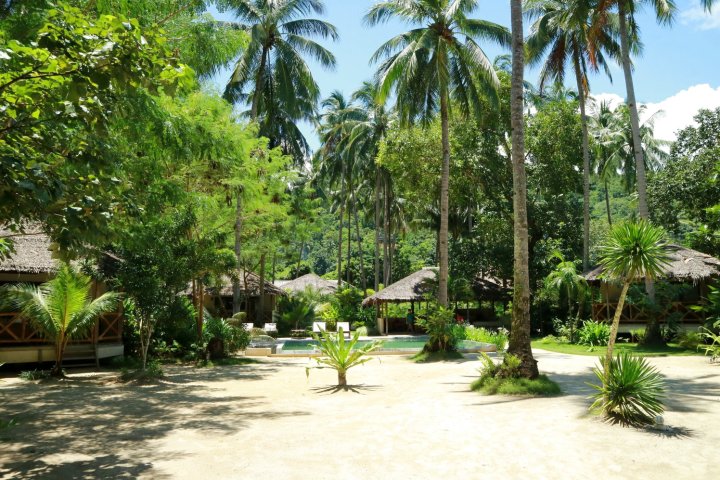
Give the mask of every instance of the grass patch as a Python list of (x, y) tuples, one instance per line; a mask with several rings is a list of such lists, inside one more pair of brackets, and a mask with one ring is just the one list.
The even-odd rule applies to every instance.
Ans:
[[(657, 347), (650, 347), (640, 346), (636, 343), (615, 343), (614, 353), (629, 353), (636, 356), (658, 357), (671, 356), (682, 356), (699, 355), (699, 351), (684, 348), (676, 344), (669, 344), (665, 346)], [(556, 340), (546, 338), (544, 339), (538, 339), (531, 342), (533, 348), (541, 349), (554, 352), (577, 355), (594, 356), (604, 356), (607, 350), (606, 346), (589, 347), (585, 345), (581, 345), (557, 342)]]
[(544, 375), (541, 375), (537, 378), (532, 380), (524, 378), (497, 378), (489, 376), (482, 376), (471, 384), (471, 390), (489, 395), (501, 394), (506, 395), (529, 396), (546, 396), (559, 395), (561, 392), (560, 386)]
[(411, 361), (418, 363), (427, 363), (438, 362), (461, 359), (464, 358), (462, 353), (454, 351), (448, 352), (429, 352), (421, 351), (411, 357)]
[(50, 378), (50, 371), (46, 370), (39, 370), (35, 370), (27, 371), (23, 371), (19, 374), (19, 378), (26, 381), (31, 381), (44, 380)]

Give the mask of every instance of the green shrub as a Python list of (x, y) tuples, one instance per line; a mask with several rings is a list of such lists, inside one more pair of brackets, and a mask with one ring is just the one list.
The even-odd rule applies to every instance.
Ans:
[(496, 394), (537, 396), (544, 395), (556, 395), (561, 393), (559, 385), (543, 375), (535, 379), (520, 378), (519, 369), (521, 362), (519, 358), (511, 354), (504, 355), (503, 361), (497, 364), (486, 353), (481, 353), (480, 359), (482, 363), (480, 370), (480, 377), (471, 384), (471, 389), (490, 395)]
[(363, 336), (368, 336), (368, 328), (364, 326), (361, 326), (356, 329), (356, 332), (358, 332), (358, 335), (362, 337)]
[(564, 319), (554, 318), (552, 321), (553, 327), (555, 332), (559, 338), (564, 338), (567, 342), (572, 343), (576, 343), (578, 339), (577, 319), (575, 318)]
[(707, 345), (702, 345), (697, 348), (704, 350), (705, 354), (711, 356), (710, 361), (713, 362), (720, 360), (720, 336), (708, 329), (703, 327), (702, 337), (711, 344)]
[(578, 331), (578, 343), (582, 345), (586, 345), (591, 347), (608, 345), (610, 334), (610, 327), (607, 323), (594, 321), (585, 321), (582, 326)]
[(496, 346), (498, 352), (503, 352), (508, 340), (508, 335), (506, 330), (502, 328), (496, 332), (492, 332), (484, 328), (477, 328), (469, 326), (465, 327), (464, 338), (468, 340), (484, 343), (492, 344)]
[(455, 351), (459, 340), (455, 335), (459, 332), (455, 327), (454, 315), (453, 311), (440, 306), (429, 312), (427, 318), (418, 320), (418, 324), (426, 330), (428, 336), (428, 340), (423, 350), (428, 352), (451, 351)]
[(701, 332), (689, 331), (681, 331), (675, 338), (676, 343), (681, 347), (690, 350), (697, 350), (699, 346), (703, 343), (704, 339)]
[(599, 411), (607, 417), (625, 424), (634, 425), (643, 425), (653, 423), (656, 416), (662, 414), (664, 410), (662, 400), (664, 396), (664, 383), (658, 370), (641, 357), (634, 357), (627, 353), (622, 353), (613, 358), (610, 363), (607, 378), (602, 368), (596, 367), (594, 372), (601, 385), (590, 385), (598, 391), (593, 395), (594, 401), (590, 407), (591, 411)]
[(276, 311), (277, 315), (274, 315), (279, 333), (283, 335), (288, 335), (293, 330), (297, 330), (306, 328), (311, 325), (315, 317), (316, 304), (309, 295), (304, 294), (300, 293), (281, 298), (278, 303)]
[(642, 343), (644, 339), (645, 331), (644, 329), (631, 329), (629, 333), (630, 333), (630, 338), (631, 342), (636, 343)]
[(50, 377), (50, 371), (44, 370), (39, 370), (35, 369), (30, 371), (23, 371), (19, 374), (19, 378), (23, 380), (29, 381), (33, 381), (46, 379)]

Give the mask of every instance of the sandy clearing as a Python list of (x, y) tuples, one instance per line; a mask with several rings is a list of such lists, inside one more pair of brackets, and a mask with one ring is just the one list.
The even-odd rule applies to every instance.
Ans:
[(720, 458), (714, 451), (720, 443), (720, 366), (712, 366), (702, 357), (651, 358), (667, 378), (670, 395), (666, 422), (680, 432), (670, 435), (609, 425), (586, 415), (593, 358), (537, 351), (541, 369), (562, 385), (565, 395), (553, 398), (531, 399), (496, 396), (488, 398), (468, 391), (468, 385), (477, 375), (478, 361), (473, 355), (462, 361), (417, 365), (403, 357), (384, 356), (349, 372), (349, 382), (358, 386), (349, 392), (327, 391), (337, 378), (331, 370), (314, 370), (306, 381), (306, 359), (270, 359), (259, 365), (197, 369), (190, 367), (167, 367), (167, 381), (142, 387), (108, 383), (110, 373), (79, 375), (73, 381), (60, 384), (35, 384), (8, 378), (0, 382), (3, 417), (17, 417), (18, 425), (0, 433), (0, 478), (18, 478), (319, 479), (548, 478), (597, 478), (610, 474), (610, 478), (717, 478)]

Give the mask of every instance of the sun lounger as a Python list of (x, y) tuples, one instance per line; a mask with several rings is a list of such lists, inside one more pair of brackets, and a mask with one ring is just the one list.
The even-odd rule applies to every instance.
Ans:
[(254, 328), (254, 324), (252, 323), (242, 323), (243, 328), (248, 331), (250, 331)]
[(326, 331), (326, 322), (313, 322), (313, 333), (318, 333)]
[(266, 332), (277, 332), (277, 324), (275, 323), (265, 323), (263, 329)]
[(338, 332), (342, 329), (344, 336), (350, 337), (350, 326), (349, 322), (337, 322), (337, 330)]

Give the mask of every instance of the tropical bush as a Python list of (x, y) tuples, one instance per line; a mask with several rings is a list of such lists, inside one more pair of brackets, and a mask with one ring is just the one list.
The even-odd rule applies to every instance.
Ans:
[(690, 350), (698, 350), (698, 347), (704, 342), (704, 338), (702, 332), (688, 331), (681, 331), (675, 338), (676, 343), (681, 347)]
[(319, 366), (306, 368), (306, 375), (309, 375), (310, 368), (331, 368), (337, 371), (338, 377), (338, 387), (347, 387), (347, 371), (351, 368), (365, 363), (370, 360), (366, 355), (382, 346), (383, 341), (375, 341), (358, 347), (359, 334), (356, 330), (349, 340), (345, 340), (344, 333), (341, 328), (337, 334), (329, 332), (322, 331), (320, 335), (313, 335), (318, 344), (318, 348), (323, 356), (314, 359)]
[(576, 343), (578, 339), (577, 318), (573, 317), (568, 319), (555, 318), (552, 320), (553, 328), (558, 339), (566, 343)]
[(610, 333), (610, 327), (607, 323), (595, 321), (585, 321), (578, 332), (578, 343), (582, 345), (587, 345), (591, 347), (598, 346), (604, 346), (608, 344)]
[(314, 303), (305, 296), (301, 294), (297, 294), (281, 298), (277, 307), (277, 315), (275, 315), (278, 330), (281, 335), (287, 335), (292, 330), (304, 329), (310, 326), (315, 318), (315, 312), (316, 304)]
[(464, 335), (464, 339), (484, 343), (496, 345), (498, 353), (504, 351), (506, 345), (508, 340), (508, 335), (507, 330), (501, 328), (501, 329), (496, 332), (492, 332), (484, 328), (477, 328), (470, 326), (465, 327)]
[(644, 425), (653, 423), (656, 416), (663, 413), (664, 382), (658, 370), (641, 357), (634, 357), (627, 353), (616, 355), (606, 367), (606, 371), (600, 367), (595, 367), (594, 372), (601, 385), (592, 385), (598, 392), (592, 396), (595, 400), (589, 408), (593, 411), (599, 411), (610, 419), (631, 425)]
[(487, 394), (526, 395), (536, 396), (541, 395), (556, 395), (561, 393), (560, 386), (542, 374), (534, 379), (523, 378), (520, 370), (521, 362), (519, 358), (511, 354), (504, 355), (502, 362), (497, 363), (485, 353), (481, 353), (480, 359), (482, 363), (480, 370), (480, 377), (471, 384), (471, 389)]
[(250, 333), (241, 326), (235, 326), (230, 323), (230, 320), (218, 318), (210, 317), (204, 322), (203, 329), (203, 339), (207, 346), (208, 353), (212, 359), (225, 357), (229, 352), (233, 352), (239, 350), (244, 350), (250, 342)]
[(698, 347), (703, 350), (704, 350), (705, 354), (710, 356), (711, 363), (720, 360), (720, 335), (715, 334), (714, 332), (704, 327), (704, 331), (702, 333), (703, 338), (711, 344), (707, 345), (702, 345)]
[(418, 319), (417, 323), (425, 329), (429, 338), (423, 349), (426, 352), (441, 352), (456, 351), (457, 343), (463, 338), (456, 336), (461, 334), (456, 327), (453, 310), (439, 306), (429, 312), (426, 318), (422, 319)]

